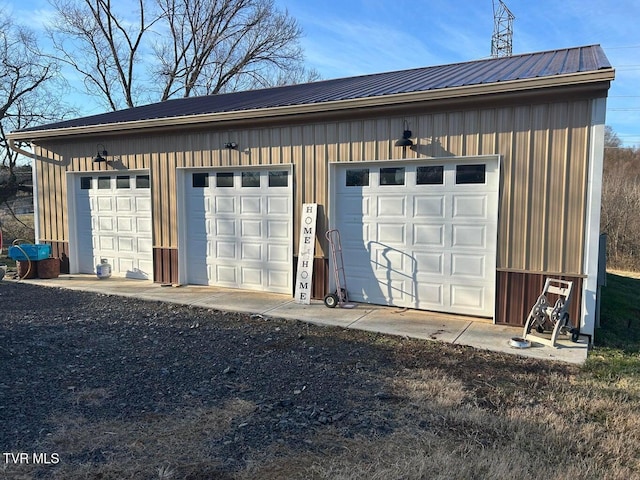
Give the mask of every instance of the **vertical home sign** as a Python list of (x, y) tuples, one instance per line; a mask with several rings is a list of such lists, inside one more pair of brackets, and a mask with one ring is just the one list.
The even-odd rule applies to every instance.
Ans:
[(298, 252), (298, 256), (297, 271), (295, 289), (295, 303), (310, 304), (314, 256), (316, 230), (317, 210), (317, 204), (312, 204), (303, 204), (301, 222), (301, 228)]

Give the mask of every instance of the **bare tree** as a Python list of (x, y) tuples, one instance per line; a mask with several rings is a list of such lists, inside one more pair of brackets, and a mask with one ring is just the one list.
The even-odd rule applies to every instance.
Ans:
[(622, 143), (619, 138), (611, 128), (607, 127), (605, 131), (605, 155), (602, 190), (601, 228), (603, 232), (607, 234), (607, 254), (609, 266), (613, 268), (631, 270), (640, 270), (640, 217), (638, 213), (640, 209), (640, 149), (621, 147)]
[(110, 0), (50, 0), (58, 16), (49, 32), (58, 57), (82, 75), (88, 93), (99, 96), (109, 109), (116, 110), (123, 106), (131, 107), (143, 101), (163, 101), (170, 98), (209, 94), (281, 84), (284, 79), (317, 78), (317, 74), (305, 70), (299, 40), (302, 33), (296, 21), (285, 12), (276, 9), (272, 0), (137, 0), (137, 11), (117, 12)]
[(50, 87), (54, 85), (57, 72), (56, 64), (42, 56), (34, 33), (28, 29), (15, 23), (4, 11), (0, 11), (0, 167), (0, 204), (5, 203), (20, 191), (30, 191), (31, 187), (16, 177), (16, 168), (19, 158), (18, 153), (10, 149), (5, 135), (10, 131), (25, 128), (47, 121), (61, 118), (63, 112), (59, 107), (60, 103)]
[[(110, 0), (50, 0), (55, 9), (57, 18), (49, 28), (49, 35), (58, 59), (76, 70), (83, 78), (86, 92), (102, 100), (109, 109), (116, 110), (123, 107), (134, 107), (137, 101), (136, 97), (144, 47), (143, 40), (145, 35), (160, 18), (146, 13), (147, 7), (144, 0), (137, 0), (137, 11), (128, 16), (116, 11)], [(132, 5), (128, 4), (127, 12), (131, 11)]]

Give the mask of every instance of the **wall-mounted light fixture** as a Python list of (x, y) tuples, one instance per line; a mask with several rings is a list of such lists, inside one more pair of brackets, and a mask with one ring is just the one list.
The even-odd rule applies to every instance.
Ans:
[(229, 149), (236, 149), (238, 148), (238, 144), (235, 142), (228, 142), (224, 144), (224, 148)]
[(94, 158), (93, 162), (100, 163), (107, 162), (107, 158), (108, 153), (104, 145), (102, 144), (97, 144), (97, 154)]
[(412, 136), (412, 132), (408, 128), (408, 124), (406, 120), (404, 120), (404, 130), (401, 138), (395, 142), (395, 146), (402, 147), (410, 147), (414, 145), (413, 141), (409, 138)]

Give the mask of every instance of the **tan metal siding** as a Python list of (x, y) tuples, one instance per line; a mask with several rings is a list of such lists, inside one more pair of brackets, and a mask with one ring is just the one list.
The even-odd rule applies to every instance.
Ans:
[[(502, 177), (500, 201), (498, 269), (506, 271), (564, 272), (575, 275), (582, 274), (583, 238), (587, 180), (587, 152), (590, 99), (534, 105), (503, 106), (387, 117), (381, 116), (347, 120), (224, 130), (206, 129), (140, 136), (121, 136), (105, 139), (43, 143), (42, 155), (47, 159), (36, 164), (39, 181), (40, 230), (44, 241), (68, 241), (68, 224), (66, 200), (66, 171), (113, 170), (113, 165), (97, 165), (92, 162), (97, 143), (103, 143), (118, 169), (151, 169), (154, 228), (154, 248), (173, 249), (178, 247), (176, 167), (190, 167), (293, 164), (294, 198), (294, 214), (297, 223), (301, 203), (314, 202), (320, 204), (319, 233), (327, 228), (328, 188), (328, 167), (330, 162), (354, 162), (358, 161), (499, 154), (502, 160)], [(402, 133), (406, 121), (417, 146), (406, 150), (393, 145)], [(224, 142), (238, 142), (238, 150), (224, 149)], [(324, 255), (322, 235), (317, 254)], [(298, 232), (297, 225), (294, 229), (296, 249)]]

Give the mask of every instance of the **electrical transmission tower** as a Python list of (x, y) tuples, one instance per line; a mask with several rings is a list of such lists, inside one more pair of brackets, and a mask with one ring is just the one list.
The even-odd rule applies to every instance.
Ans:
[(515, 17), (502, 0), (493, 0), (494, 28), (492, 37), (491, 52), (492, 57), (512, 56), (513, 21)]

